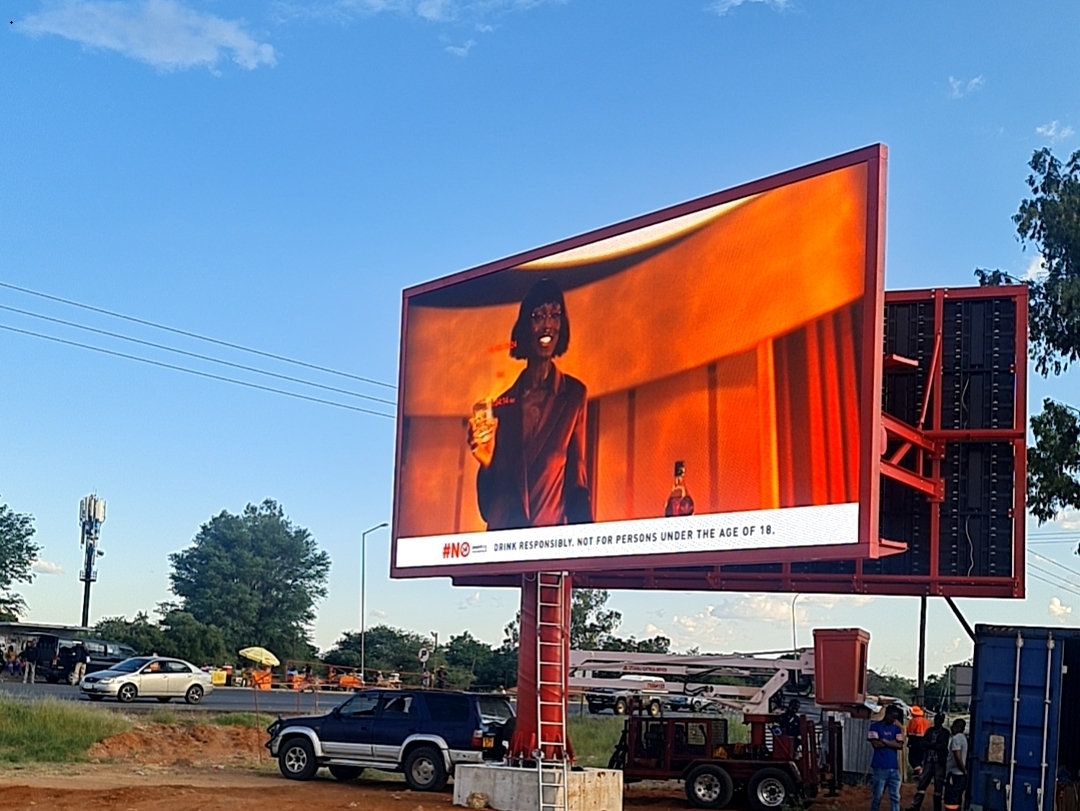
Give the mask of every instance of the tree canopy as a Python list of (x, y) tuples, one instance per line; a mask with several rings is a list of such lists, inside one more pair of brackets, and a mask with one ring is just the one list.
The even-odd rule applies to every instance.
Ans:
[[(385, 625), (378, 625), (366, 630), (364, 647), (366, 675), (369, 679), (374, 671), (381, 671), (387, 676), (392, 672), (415, 674), (423, 668), (417, 658), (421, 648), (427, 648), (431, 654), (426, 667), (432, 671), (441, 666), (446, 667), (449, 681), (452, 686), (463, 689), (493, 690), (515, 685), (517, 677), (517, 647), (506, 642), (497, 649), (476, 639), (467, 630), (436, 647), (431, 637)], [(360, 667), (361, 633), (346, 631), (322, 660), (328, 664), (352, 667)]]
[[(606, 608), (610, 592), (600, 589), (574, 589), (572, 593), (571, 618), (571, 648), (578, 650), (605, 650), (634, 652), (667, 653), (670, 648), (670, 639), (661, 635), (639, 641), (633, 636), (622, 638), (615, 634), (622, 621), (621, 611)], [(504, 646), (517, 647), (519, 639), (520, 615), (519, 611), (514, 620), (503, 629), (506, 636)]]
[(8, 505), (0, 503), (0, 618), (9, 621), (17, 619), (26, 609), (26, 603), (20, 595), (11, 590), (16, 583), (30, 583), (34, 575), (32, 567), (40, 552), (40, 548), (33, 540), (34, 533), (33, 520), (31, 516), (14, 512)]
[(138, 612), (130, 622), (123, 617), (104, 618), (95, 627), (95, 634), (104, 639), (130, 645), (141, 654), (156, 654), (184, 659), (198, 666), (206, 664), (217, 665), (237, 661), (236, 652), (227, 649), (221, 630), (216, 627), (203, 624), (189, 613), (171, 605), (164, 604), (157, 609), (161, 619), (154, 623), (145, 612)]
[(269, 499), (257, 506), (250, 503), (239, 516), (224, 511), (203, 525), (189, 548), (170, 555), (172, 591), (181, 599), (181, 608), (198, 622), (219, 629), (230, 654), (245, 646), (262, 645), (283, 658), (310, 659), (313, 653), (308, 634), (315, 615), (315, 604), (325, 596), (330, 566), (329, 556), (318, 548), (310, 532), (291, 523), (277, 503)]
[[(1036, 151), (1028, 164), (1032, 170), (1026, 181), (1032, 196), (1022, 200), (1013, 220), (1021, 243), (1035, 247), (1042, 259), (1042, 271), (1032, 278), (1016, 279), (999, 270), (976, 269), (981, 284), (1002, 284), (1008, 281), (1026, 283), (1029, 288), (1029, 331), (1030, 351), (1038, 373), (1060, 375), (1080, 358), (1080, 151), (1074, 152), (1064, 164), (1046, 148)], [(1028, 449), (1028, 504), (1031, 512), (1041, 524), (1067, 508), (1080, 509), (1080, 412), (1073, 406), (1046, 399), (1041, 413), (1030, 420), (1036, 444)]]

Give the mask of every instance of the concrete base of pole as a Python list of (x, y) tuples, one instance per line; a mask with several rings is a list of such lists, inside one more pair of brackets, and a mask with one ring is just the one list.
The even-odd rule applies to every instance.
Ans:
[[(496, 811), (539, 811), (539, 785), (537, 769), (495, 765), (471, 765), (461, 764), (455, 768), (453, 802), (457, 806), (470, 806), (469, 795), (485, 794), (487, 806)], [(623, 783), (621, 771), (608, 769), (570, 770), (568, 779), (566, 811), (623, 811)], [(545, 808), (552, 802), (561, 806), (560, 798), (545, 794)]]

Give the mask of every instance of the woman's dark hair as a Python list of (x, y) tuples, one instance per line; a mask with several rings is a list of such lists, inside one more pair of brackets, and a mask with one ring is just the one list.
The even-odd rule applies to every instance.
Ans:
[(529, 356), (527, 350), (531, 336), (531, 314), (536, 308), (546, 304), (557, 304), (562, 308), (561, 324), (559, 335), (553, 355), (558, 358), (567, 351), (570, 338), (570, 325), (563, 293), (555, 280), (544, 278), (534, 284), (521, 302), (517, 319), (512, 330), (510, 354), (513, 358), (527, 360)]

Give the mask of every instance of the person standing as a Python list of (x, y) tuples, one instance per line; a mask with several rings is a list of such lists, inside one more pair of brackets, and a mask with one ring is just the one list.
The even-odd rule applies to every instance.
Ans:
[(904, 747), (904, 730), (900, 723), (904, 712), (896, 705), (888, 705), (885, 710), (883, 721), (871, 723), (867, 738), (874, 750), (871, 762), (872, 772), (872, 799), (870, 811), (878, 811), (881, 799), (887, 789), (889, 795), (890, 811), (900, 811), (900, 793), (901, 779), (898, 754)]
[(952, 736), (949, 743), (949, 755), (945, 789), (944, 790), (944, 811), (958, 811), (962, 807), (967, 775), (966, 766), (968, 754), (968, 742), (965, 734), (966, 722), (962, 719), (956, 719), (951, 726)]
[(79, 685), (86, 672), (89, 657), (85, 646), (82, 642), (78, 642), (75, 647), (75, 660), (72, 673), (72, 678), (71, 683), (75, 685)]
[(27, 644), (24, 648), (22, 653), (23, 663), (23, 683), (35, 684), (36, 676), (36, 668), (38, 651), (36, 645)]
[(934, 811), (942, 811), (942, 800), (950, 751), (951, 732), (943, 726), (947, 717), (939, 711), (934, 717), (934, 725), (923, 734), (923, 768), (916, 786), (916, 792), (907, 811), (920, 811), (926, 791), (932, 781), (934, 783), (933, 806)]
[(906, 734), (909, 757), (909, 763), (915, 774), (920, 776), (924, 761), (924, 744), (923, 737), (925, 733), (931, 726), (922, 708), (916, 705), (911, 708), (912, 716), (907, 725)]

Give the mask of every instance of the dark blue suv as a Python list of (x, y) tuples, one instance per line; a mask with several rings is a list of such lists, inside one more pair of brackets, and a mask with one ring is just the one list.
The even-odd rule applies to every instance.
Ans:
[(506, 695), (496, 695), (426, 690), (374, 689), (360, 691), (326, 715), (276, 720), (267, 730), (270, 736), (267, 746), (287, 779), (310, 780), (323, 765), (339, 780), (356, 780), (366, 767), (403, 772), (410, 789), (418, 791), (442, 790), (457, 764), (502, 759), (504, 746), (512, 730), (514, 714)]

